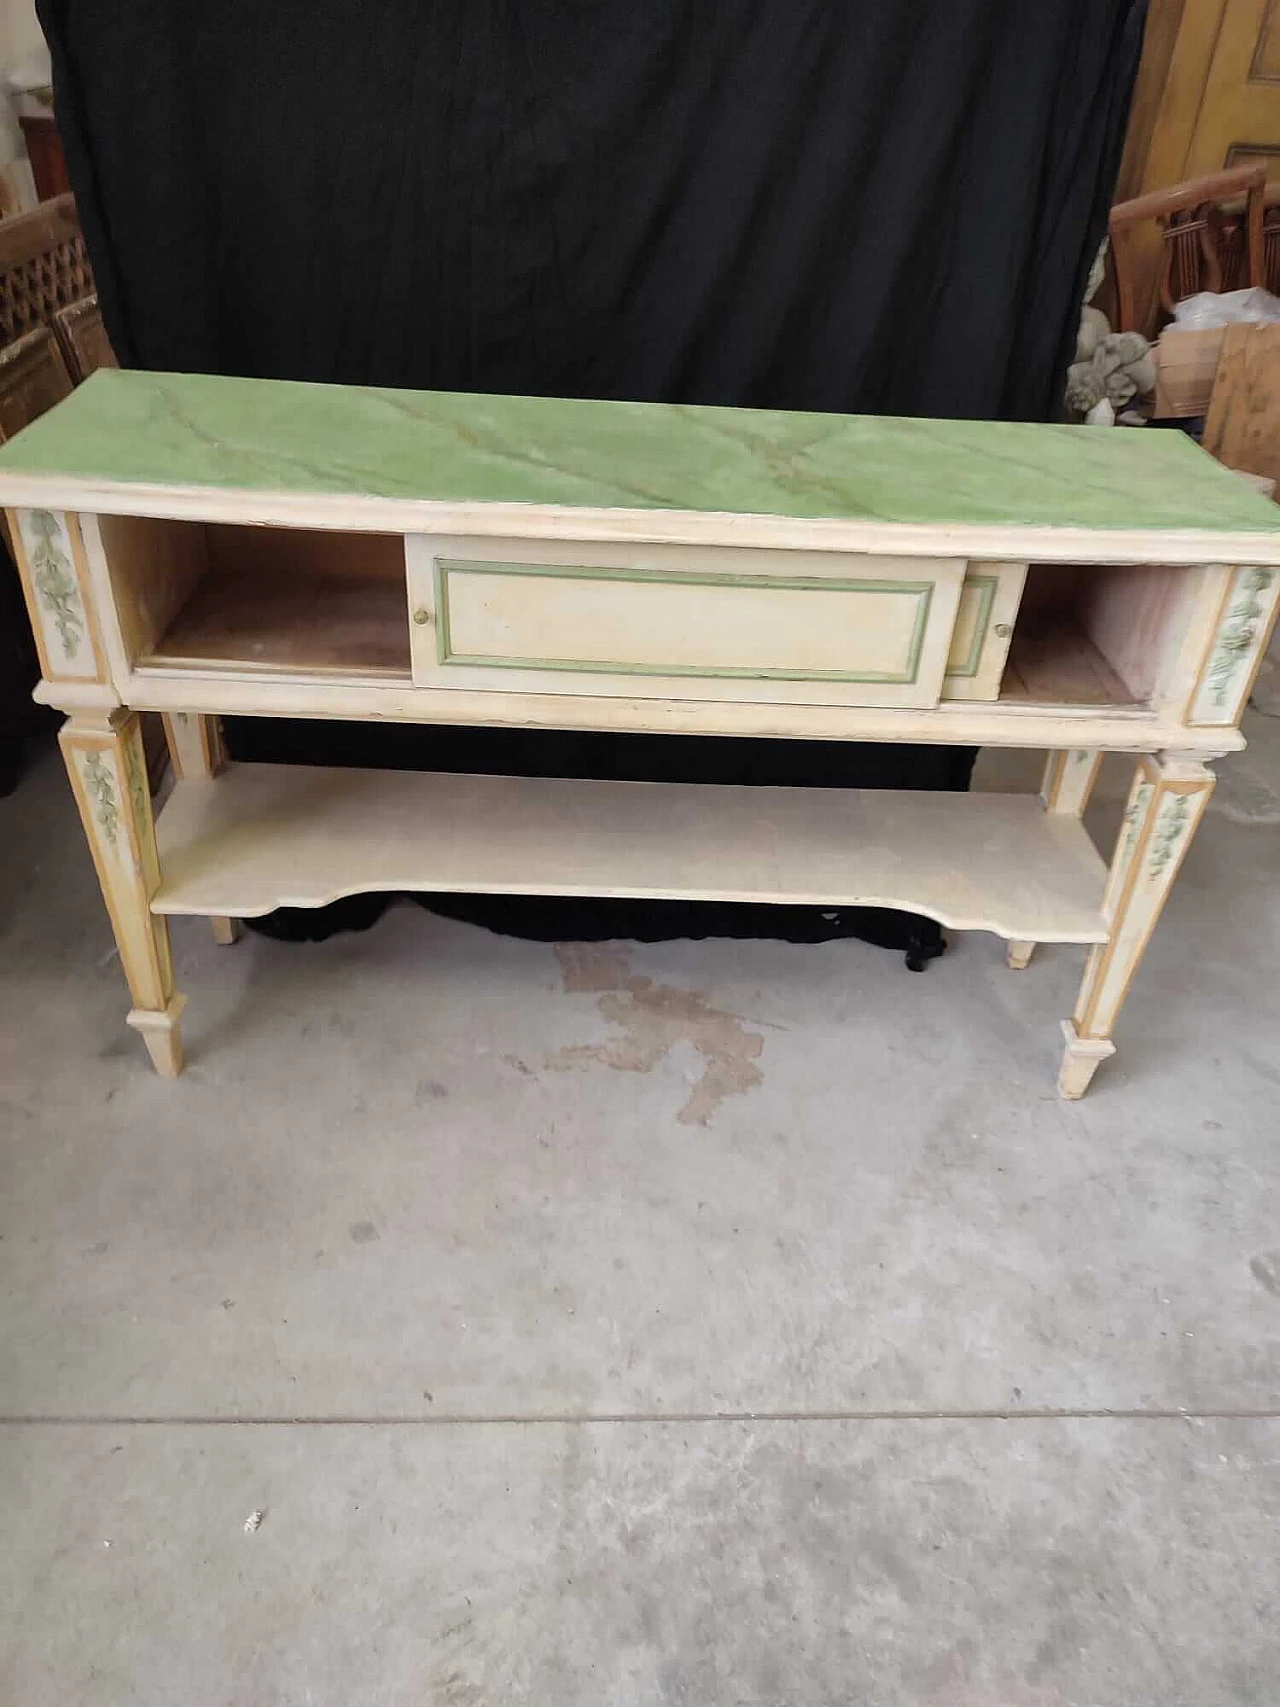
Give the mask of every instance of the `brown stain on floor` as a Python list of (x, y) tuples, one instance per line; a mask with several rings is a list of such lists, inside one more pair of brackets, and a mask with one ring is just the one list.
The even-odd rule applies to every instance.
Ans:
[(764, 1081), (757, 1062), (763, 1051), (763, 1036), (746, 1029), (740, 1016), (711, 1006), (703, 992), (678, 989), (630, 972), (630, 950), (617, 944), (562, 943), (554, 945), (566, 993), (597, 994), (599, 1011), (623, 1033), (599, 1043), (564, 1047), (548, 1058), (547, 1066), (564, 1071), (588, 1062), (597, 1062), (621, 1071), (648, 1072), (679, 1043), (688, 1042), (705, 1061), (704, 1070), (676, 1118), (682, 1123), (708, 1125), (710, 1117), (726, 1097), (746, 1093)]

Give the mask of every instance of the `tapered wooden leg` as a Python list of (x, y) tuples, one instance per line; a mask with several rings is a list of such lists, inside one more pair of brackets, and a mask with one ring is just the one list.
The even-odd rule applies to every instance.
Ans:
[[(176, 780), (210, 779), (216, 776), (227, 762), (220, 721), (216, 716), (190, 713), (165, 713), (163, 717), (164, 731)], [(210, 921), (213, 938), (218, 945), (233, 945), (241, 934), (240, 921), (215, 915)]]
[(1062, 1021), (1065, 1047), (1058, 1083), (1059, 1094), (1067, 1100), (1077, 1100), (1084, 1095), (1099, 1064), (1115, 1052), (1115, 1045), (1108, 1039), (1082, 1039), (1077, 1031), (1073, 1020)]
[(127, 1023), (139, 1032), (146, 1046), (156, 1072), (165, 1077), (174, 1078), (181, 1074), (183, 1063), (181, 1040), (178, 1021), (186, 1003), (186, 995), (175, 993), (163, 1013), (134, 1008), (127, 1017)]
[(1036, 946), (1035, 942), (1016, 939), (1010, 939), (1007, 946), (1007, 963), (1011, 970), (1024, 970), (1030, 962)]
[(184, 999), (175, 992), (167, 921), (150, 912), (150, 901), (159, 883), (159, 866), (145, 762), (137, 715), (122, 709), (108, 713), (77, 713), (64, 725), (59, 738), (134, 1005), (127, 1019), (143, 1036), (158, 1072), (175, 1077), (182, 1065), (178, 1020)]
[(1067, 1045), (1058, 1089), (1065, 1098), (1081, 1096), (1100, 1061), (1114, 1051), (1109, 1036), (1214, 785), (1214, 775), (1201, 761), (1161, 755), (1139, 761), (1109, 874), (1102, 908), (1110, 930), (1109, 940), (1091, 949), (1076, 1009), (1067, 1025)]

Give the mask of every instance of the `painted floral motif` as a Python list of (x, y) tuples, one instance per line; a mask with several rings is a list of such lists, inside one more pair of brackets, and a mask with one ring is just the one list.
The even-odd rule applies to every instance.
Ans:
[(139, 825), (145, 825), (149, 816), (150, 798), (149, 786), (146, 780), (140, 754), (140, 739), (136, 734), (126, 742), (125, 749), (126, 771), (135, 819)]
[(47, 510), (30, 511), (28, 526), (36, 541), (31, 553), (33, 580), (38, 598), (52, 618), (68, 659), (76, 657), (84, 632), (84, 616), (78, 589), (70, 563), (62, 547), (62, 532), (57, 518)]
[(1225, 706), (1232, 680), (1240, 664), (1253, 648), (1259, 634), (1259, 621), (1265, 613), (1261, 596), (1270, 586), (1274, 577), (1272, 570), (1253, 568), (1244, 572), (1238, 597), (1229, 611), (1221, 629), (1208, 671), (1212, 701), (1219, 709)]
[(1124, 816), (1124, 822), (1127, 827), (1124, 852), (1127, 857), (1132, 854), (1136, 845), (1148, 802), (1153, 791), (1152, 784), (1145, 783), (1140, 784), (1133, 799)]
[(83, 773), (87, 789), (94, 804), (95, 815), (104, 835), (113, 848), (116, 844), (119, 822), (119, 808), (113, 779), (101, 752), (93, 751), (84, 756)]
[(1160, 876), (1172, 861), (1179, 843), (1188, 825), (1191, 807), (1191, 797), (1187, 794), (1178, 794), (1171, 797), (1163, 811), (1152, 840), (1151, 852), (1148, 867), (1148, 875), (1154, 878)]

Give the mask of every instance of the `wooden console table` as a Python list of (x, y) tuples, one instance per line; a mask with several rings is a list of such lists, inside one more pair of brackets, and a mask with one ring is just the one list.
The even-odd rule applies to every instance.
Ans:
[[(236, 918), (373, 889), (640, 896), (903, 907), (1008, 939), (1010, 966), (1025, 968), (1038, 941), (1088, 944), (1084, 982), (1067, 1033), (1059, 1089), (1076, 1098), (1109, 1053), (1116, 1016), (1214, 783), (1207, 763), (1243, 745), (1237, 726), (1280, 598), (1280, 512), (1179, 434), (384, 391), (214, 377), (101, 372), (0, 451), (0, 482), (43, 663), (38, 697), (69, 713), (61, 742), (133, 997), (130, 1017), (163, 1074), (182, 1064), (167, 916), (207, 914), (227, 941)], [(224, 764), (217, 717), (230, 714), (1050, 748), (1041, 798), (596, 782)], [(1134, 785), (1109, 869), (1079, 822), (1102, 752), (1134, 754)], [(154, 824), (136, 712), (164, 713), (178, 784)]]

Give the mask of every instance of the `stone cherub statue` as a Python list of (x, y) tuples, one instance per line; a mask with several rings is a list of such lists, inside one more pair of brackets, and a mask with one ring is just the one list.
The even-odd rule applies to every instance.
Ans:
[(1107, 245), (1104, 239), (1089, 274), (1074, 361), (1068, 369), (1065, 402), (1069, 411), (1096, 424), (1108, 424), (1136, 398), (1150, 393), (1156, 385), (1156, 370), (1147, 340), (1136, 332), (1113, 332), (1104, 313), (1090, 304), (1103, 280)]

